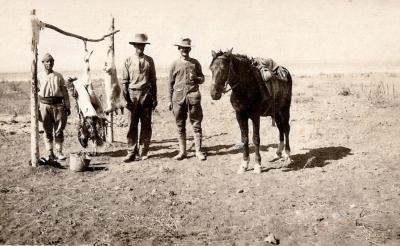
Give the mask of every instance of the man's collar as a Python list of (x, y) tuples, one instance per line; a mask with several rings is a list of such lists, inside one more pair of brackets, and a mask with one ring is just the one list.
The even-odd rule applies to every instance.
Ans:
[(144, 57), (146, 55), (144, 53), (140, 54), (134, 53), (134, 55), (140, 58)]

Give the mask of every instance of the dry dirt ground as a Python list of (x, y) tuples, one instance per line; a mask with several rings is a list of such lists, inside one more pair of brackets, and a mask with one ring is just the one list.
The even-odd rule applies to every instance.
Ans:
[[(29, 82), (0, 82), (1, 95), (0, 100), (1, 115), (0, 124), (0, 244), (63, 244), (122, 245), (266, 245), (265, 237), (273, 233), (281, 245), (400, 245), (400, 131), (399, 118), (400, 77), (396, 74), (322, 74), (314, 76), (294, 76), (291, 130), (292, 164), (273, 161), (279, 134), (269, 118), (262, 119), (262, 147), (263, 171), (261, 175), (255, 175), (250, 171), (242, 175), (236, 174), (241, 158), (241, 151), (234, 146), (240, 141), (240, 132), (227, 94), (219, 101), (211, 101), (209, 94), (210, 77), (202, 87), (204, 115), (204, 144), (208, 159), (202, 163), (195, 158), (192, 147), (188, 159), (181, 161), (171, 159), (177, 152), (176, 130), (173, 118), (167, 107), (165, 79), (159, 78), (159, 105), (153, 120), (153, 135), (149, 159), (126, 164), (121, 161), (126, 152), (125, 135), (127, 131), (125, 115), (116, 116), (115, 143), (99, 149), (99, 155), (93, 158), (89, 171), (74, 174), (68, 170), (68, 161), (61, 163), (65, 169), (48, 166), (30, 167), (28, 163), (30, 157)], [(77, 119), (74, 111), (67, 127), (66, 152), (75, 152), (80, 150), (76, 135)], [(43, 134), (39, 144), (43, 155)], [(190, 137), (193, 131), (188, 127)]]

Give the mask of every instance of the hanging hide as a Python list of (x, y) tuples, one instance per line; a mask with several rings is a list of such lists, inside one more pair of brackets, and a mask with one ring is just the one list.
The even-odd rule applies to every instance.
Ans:
[(100, 101), (96, 95), (94, 91), (91, 78), (89, 59), (93, 51), (89, 53), (87, 51), (84, 59), (85, 63), (85, 69), (81, 77), (77, 81), (73, 82), (75, 89), (78, 94), (78, 106), (84, 117), (91, 117), (96, 116), (103, 117), (103, 109)]
[(103, 109), (100, 101), (96, 95), (94, 91), (91, 79), (89, 60), (92, 52), (88, 53), (86, 50), (85, 59), (85, 69), (81, 77), (75, 81), (75, 79), (69, 79), (73, 86), (74, 91), (73, 95), (76, 100), (77, 104), (79, 119), (78, 135), (78, 139), (83, 148), (89, 147), (88, 146), (89, 139), (97, 146), (102, 146), (106, 139), (106, 129), (107, 124), (106, 120), (104, 116)]
[(120, 86), (118, 82), (116, 66), (115, 67), (115, 62), (113, 54), (112, 46), (109, 46), (106, 59), (104, 71), (105, 71), (105, 76), (104, 80), (106, 100), (106, 106), (104, 111), (107, 113), (123, 108), (121, 101), (121, 90)]

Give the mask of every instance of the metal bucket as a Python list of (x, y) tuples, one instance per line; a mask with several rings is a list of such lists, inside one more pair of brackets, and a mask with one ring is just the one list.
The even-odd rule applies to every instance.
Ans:
[(69, 159), (69, 167), (71, 171), (76, 172), (80, 172), (85, 171), (88, 167), (90, 163), (91, 159), (87, 158), (86, 155), (87, 154), (75, 153), (71, 153)]

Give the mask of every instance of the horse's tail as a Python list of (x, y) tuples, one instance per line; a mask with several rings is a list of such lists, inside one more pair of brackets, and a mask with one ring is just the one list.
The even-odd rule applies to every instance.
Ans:
[(288, 91), (287, 93), (288, 97), (288, 101), (289, 105), (291, 104), (292, 92), (292, 77), (289, 71), (288, 70), (288, 75), (287, 73), (288, 79)]

